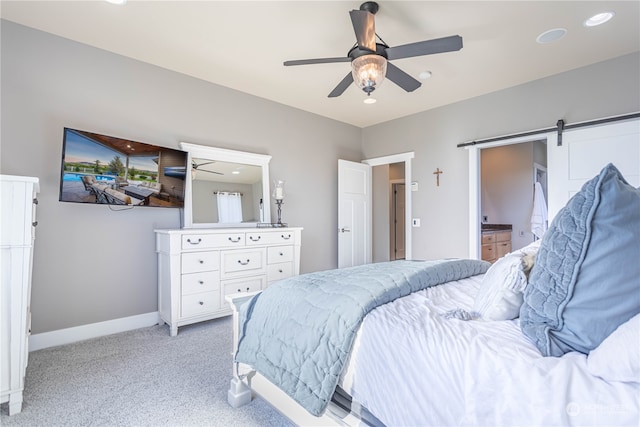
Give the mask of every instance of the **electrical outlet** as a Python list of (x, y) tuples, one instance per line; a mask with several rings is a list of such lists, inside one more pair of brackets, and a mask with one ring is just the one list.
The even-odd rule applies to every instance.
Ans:
[(415, 227), (419, 227), (421, 226), (421, 222), (420, 218), (414, 218), (412, 221), (412, 226)]

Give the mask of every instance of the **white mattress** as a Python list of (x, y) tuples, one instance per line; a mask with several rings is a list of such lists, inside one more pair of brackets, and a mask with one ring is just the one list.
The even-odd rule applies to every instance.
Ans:
[(610, 383), (589, 374), (585, 355), (571, 352), (560, 358), (544, 358), (521, 332), (517, 320), (489, 322), (447, 319), (441, 314), (456, 308), (470, 310), (483, 276), (475, 277), (423, 290), (380, 307), (367, 316), (358, 332), (352, 353), (340, 381), (342, 387), (387, 426), (448, 426), (457, 425), (496, 426), (500, 425), (553, 426), (579, 425), (584, 426), (639, 426), (640, 385), (632, 383)]

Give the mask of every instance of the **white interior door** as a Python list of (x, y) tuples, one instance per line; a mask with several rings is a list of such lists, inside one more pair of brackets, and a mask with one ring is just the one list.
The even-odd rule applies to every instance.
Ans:
[(372, 258), (371, 234), (372, 230), (371, 224), (372, 218), (372, 190), (371, 165), (342, 160), (338, 160), (338, 268), (342, 268), (370, 263)]
[(548, 143), (548, 165), (549, 195), (548, 200), (549, 222), (574, 194), (578, 192), (584, 183), (598, 174), (602, 168), (609, 163), (613, 163), (629, 183), (635, 187), (640, 186), (640, 120), (632, 120), (569, 130), (564, 132), (561, 146), (557, 146), (557, 133), (550, 136)]

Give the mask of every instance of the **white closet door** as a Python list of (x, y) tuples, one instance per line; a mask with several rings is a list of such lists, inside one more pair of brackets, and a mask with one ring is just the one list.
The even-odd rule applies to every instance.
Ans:
[(635, 187), (640, 186), (640, 120), (636, 119), (627, 121), (615, 122), (608, 124), (588, 127), (565, 131), (562, 138), (562, 146), (557, 146), (557, 133), (550, 134), (548, 140), (548, 176), (549, 182), (548, 189), (549, 193), (548, 208), (550, 221), (572, 196), (580, 190), (583, 184), (599, 173), (601, 169), (609, 163), (613, 163), (629, 183)]

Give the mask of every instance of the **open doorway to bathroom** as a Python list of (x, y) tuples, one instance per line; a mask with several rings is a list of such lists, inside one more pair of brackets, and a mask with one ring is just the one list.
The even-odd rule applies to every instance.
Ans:
[[(543, 206), (546, 214), (546, 203), (542, 204), (547, 198), (547, 153), (546, 140), (536, 140), (488, 148), (480, 150), (480, 191), (481, 233), (482, 249), (497, 257), (521, 248), (536, 240), (536, 221), (540, 221), (535, 215), (534, 201)], [(499, 238), (496, 247), (483, 247)], [(540, 182), (539, 191), (536, 195), (536, 182)]]

